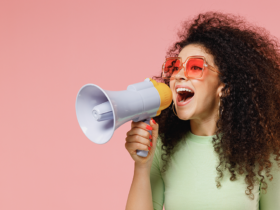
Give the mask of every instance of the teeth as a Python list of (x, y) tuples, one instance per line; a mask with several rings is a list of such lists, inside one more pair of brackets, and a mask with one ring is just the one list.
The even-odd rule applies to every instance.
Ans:
[(179, 91), (183, 91), (194, 92), (192, 90), (185, 88), (177, 88), (176, 90), (177, 94)]

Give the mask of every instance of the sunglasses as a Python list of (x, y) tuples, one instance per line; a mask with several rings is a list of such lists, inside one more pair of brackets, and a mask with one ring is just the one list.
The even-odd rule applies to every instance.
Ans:
[(170, 57), (165, 59), (167, 60), (163, 63), (162, 68), (162, 78), (170, 80), (175, 78), (176, 74), (178, 74), (181, 69), (184, 69), (184, 74), (186, 78), (191, 79), (198, 79), (202, 78), (204, 69), (206, 67), (210, 70), (219, 74), (221, 74), (220, 72), (213, 67), (211, 65), (207, 64), (205, 57), (201, 56), (191, 56), (186, 59), (184, 63), (182, 63), (182, 58), (180, 57)]

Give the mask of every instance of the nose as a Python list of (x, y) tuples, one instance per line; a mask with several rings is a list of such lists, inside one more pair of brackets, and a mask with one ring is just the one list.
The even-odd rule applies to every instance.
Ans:
[(187, 79), (184, 73), (184, 68), (182, 68), (175, 76), (175, 80), (187, 80)]

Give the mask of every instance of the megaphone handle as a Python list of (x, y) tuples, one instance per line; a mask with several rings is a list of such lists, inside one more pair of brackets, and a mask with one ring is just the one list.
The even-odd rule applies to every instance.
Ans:
[[(137, 150), (137, 155), (143, 157), (147, 157), (148, 153), (148, 151), (142, 150)], [(142, 121), (146, 123), (149, 125), (150, 125), (150, 119), (152, 118), (149, 118), (144, 120)], [(152, 135), (152, 131), (147, 131), (151, 134), (149, 135)]]

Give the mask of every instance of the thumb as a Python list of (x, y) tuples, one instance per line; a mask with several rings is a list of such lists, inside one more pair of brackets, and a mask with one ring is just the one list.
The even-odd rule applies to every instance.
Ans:
[(152, 131), (152, 141), (153, 147), (156, 146), (158, 135), (159, 126), (152, 117), (150, 121), (150, 126), (151, 126), (153, 130)]

